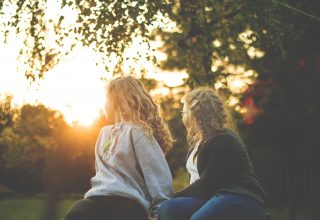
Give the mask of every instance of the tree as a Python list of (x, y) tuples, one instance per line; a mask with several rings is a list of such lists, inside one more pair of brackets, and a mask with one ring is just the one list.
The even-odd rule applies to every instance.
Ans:
[(11, 96), (7, 96), (1, 101), (0, 110), (0, 134), (2, 130), (7, 127), (13, 126), (15, 118), (16, 118), (17, 114), (17, 110), (13, 107), (12, 100), (13, 97)]
[[(260, 74), (254, 86), (248, 91), (243, 100), (250, 99), (262, 111), (250, 126), (244, 126), (242, 130), (247, 132), (247, 139), (256, 156), (256, 163), (264, 172), (260, 172), (273, 202), (277, 203), (288, 204), (290, 212), (290, 219), (295, 219), (298, 206), (309, 206), (311, 219), (319, 219), (319, 199), (320, 193), (318, 187), (320, 183), (319, 168), (319, 151), (317, 147), (320, 143), (317, 138), (318, 128), (320, 121), (320, 102), (318, 97), (320, 80), (320, 48), (318, 42), (320, 35), (320, 23), (305, 16), (283, 9), (282, 20), (294, 26), (295, 33), (290, 32), (286, 33), (281, 37), (282, 47), (263, 47), (267, 55), (254, 65)], [(319, 17), (319, 1), (294, 1), (290, 3), (295, 7)]]
[(191, 88), (200, 85), (214, 85), (214, 83), (219, 82), (224, 84), (224, 89), (229, 87), (227, 78), (232, 75), (237, 74), (230, 70), (230, 65), (241, 65), (243, 69), (241, 75), (245, 70), (253, 68), (252, 64), (254, 59), (258, 57), (253, 53), (259, 51), (263, 44), (271, 46), (281, 43), (278, 40), (281, 35), (288, 27), (278, 26), (279, 20), (278, 10), (272, 2), (262, 0), (258, 1), (237, 1), (227, 0), (223, 1), (211, 0), (202, 0), (198, 1), (194, 0), (188, 0), (182, 1), (176, 0), (169, 14), (172, 21), (176, 23), (176, 30), (167, 32), (160, 30), (154, 34), (159, 34), (165, 43), (162, 49), (168, 55), (168, 59), (163, 62), (161, 68), (172, 70), (177, 69), (184, 69), (189, 75), (187, 83)]
[[(12, 128), (13, 126), (18, 113), (18, 110), (13, 107), (12, 102), (12, 98), (11, 96), (7, 96), (3, 99), (5, 100), (1, 100), (0, 109), (0, 136), (6, 128)], [(6, 151), (7, 147), (5, 144), (0, 142), (0, 170), (2, 174), (4, 166), (6, 162), (6, 160), (4, 159), (4, 155)]]
[(0, 144), (2, 148), (1, 161), (4, 161), (1, 165), (3, 176), (1, 176), (1, 180), (16, 190), (21, 192), (34, 192), (42, 189), (42, 174), (45, 163), (46, 155), (49, 149), (56, 148), (56, 144), (52, 134), (54, 129), (58, 129), (57, 123), (61, 123), (56, 112), (46, 109), (43, 105), (36, 106), (26, 105), (21, 108), (16, 120), (12, 126), (6, 126), (0, 134)]
[[(26, 65), (26, 77), (33, 80), (43, 77), (44, 74), (61, 60), (63, 55), (68, 54), (76, 45), (79, 41), (82, 45), (90, 47), (101, 53), (105, 60), (109, 59), (111, 56), (118, 55), (118, 62), (122, 62), (122, 53), (130, 44), (136, 36), (140, 36), (144, 40), (149, 39), (149, 29), (160, 17), (165, 15), (170, 4), (164, 1), (150, 0), (125, 1), (119, 0), (115, 1), (87, 0), (62, 0), (55, 3), (44, 0), (32, 0), (28, 1), (22, 0), (4, 0), (0, 2), (0, 9), (1, 31), (4, 35), (6, 41), (11, 34), (16, 35), (23, 39), (24, 45), (21, 49), (20, 54), (20, 58)], [(57, 13), (50, 15), (50, 8), (56, 9)]]

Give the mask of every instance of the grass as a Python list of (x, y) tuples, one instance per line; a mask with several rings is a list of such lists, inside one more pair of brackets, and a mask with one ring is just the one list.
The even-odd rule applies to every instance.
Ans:
[[(0, 200), (0, 219), (3, 220), (42, 220), (44, 215), (46, 200), (43, 198), (26, 197), (28, 198), (16, 198)], [(57, 220), (63, 220), (64, 215), (71, 206), (77, 199), (64, 199), (59, 202), (58, 206), (57, 215)]]
[[(271, 214), (271, 220), (285, 220), (289, 219), (288, 214), (288, 209), (286, 208), (281, 209), (277, 209), (273, 208), (268, 210)], [(303, 207), (304, 208), (298, 208), (296, 211), (296, 213), (295, 220), (307, 220), (311, 219), (309, 210), (307, 208)]]
[[(4, 199), (0, 200), (0, 220), (42, 220), (45, 208), (46, 201), (44, 197), (17, 197), (15, 198)], [(80, 198), (71, 198), (67, 198), (61, 199), (58, 205), (57, 216), (56, 220), (63, 220), (64, 215), (74, 202)], [(283, 209), (267, 209), (271, 214), (271, 220), (288, 220), (288, 212), (285, 208)], [(307, 209), (299, 209), (297, 212), (297, 216), (296, 220), (309, 220)]]

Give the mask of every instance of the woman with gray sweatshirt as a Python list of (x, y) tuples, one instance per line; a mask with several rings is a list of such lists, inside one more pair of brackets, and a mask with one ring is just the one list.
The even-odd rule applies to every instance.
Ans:
[(95, 162), (96, 174), (91, 180), (92, 187), (85, 195), (83, 199), (75, 203), (66, 215), (64, 220), (144, 220), (157, 217), (157, 211), (161, 203), (172, 196), (172, 177), (167, 163), (164, 154), (172, 144), (172, 139), (169, 131), (159, 115), (158, 109), (140, 81), (130, 76), (128, 77), (120, 77), (113, 80), (107, 85), (107, 100), (105, 108), (106, 114), (108, 121), (115, 121), (114, 125), (105, 126), (101, 130), (96, 142), (95, 151)]

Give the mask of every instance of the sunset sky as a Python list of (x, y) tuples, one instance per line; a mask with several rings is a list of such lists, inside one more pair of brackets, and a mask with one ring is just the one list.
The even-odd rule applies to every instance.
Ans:
[[(83, 125), (89, 125), (102, 113), (105, 100), (105, 89), (106, 81), (101, 80), (102, 77), (110, 79), (112, 74), (106, 72), (102, 65), (96, 65), (98, 55), (90, 49), (79, 46), (75, 50), (53, 69), (46, 74), (44, 79), (32, 84), (25, 78), (24, 73), (18, 69), (22, 64), (18, 63), (17, 58), (19, 49), (13, 38), (9, 44), (0, 44), (0, 63), (2, 71), (0, 71), (0, 98), (4, 98), (6, 94), (13, 95), (13, 103), (20, 106), (25, 103), (32, 103), (30, 104), (42, 103), (48, 107), (62, 112), (68, 123), (77, 122)], [(183, 79), (187, 77), (187, 74), (182, 72), (163, 72), (153, 66), (151, 61), (141, 60), (139, 64), (130, 64), (137, 66), (142, 65), (149, 70), (148, 77), (156, 79), (163, 82), (168, 86), (175, 86), (183, 84)], [(134, 46), (126, 53), (130, 57), (130, 53), (134, 54), (138, 47)], [(165, 59), (165, 55), (158, 52), (157, 56), (159, 60)]]

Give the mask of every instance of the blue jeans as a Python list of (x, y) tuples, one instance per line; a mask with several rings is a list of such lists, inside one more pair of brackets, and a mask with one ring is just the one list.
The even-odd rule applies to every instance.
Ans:
[(162, 203), (159, 209), (158, 214), (158, 219), (161, 220), (265, 220), (265, 210), (263, 205), (251, 198), (247, 196), (230, 193), (219, 193), (211, 198), (210, 200), (206, 201), (201, 200), (193, 197), (179, 197), (168, 200)]

